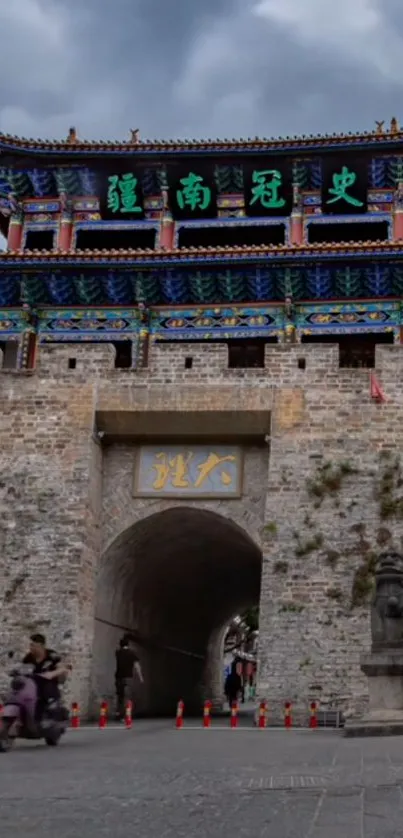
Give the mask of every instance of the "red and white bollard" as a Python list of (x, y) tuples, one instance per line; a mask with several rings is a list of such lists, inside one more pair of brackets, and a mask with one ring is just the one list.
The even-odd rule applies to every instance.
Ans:
[(77, 702), (73, 702), (71, 708), (71, 726), (74, 730), (75, 729), (79, 728), (80, 725), (79, 706)]
[(309, 728), (311, 729), (315, 729), (318, 727), (317, 708), (318, 710), (317, 702), (313, 701), (310, 705), (310, 717)]
[(233, 730), (234, 729), (238, 727), (238, 711), (239, 709), (237, 701), (233, 702), (231, 708), (230, 726)]
[(131, 700), (128, 700), (125, 707), (125, 728), (127, 729), (131, 729), (132, 727), (132, 719), (133, 705)]
[(211, 715), (212, 703), (210, 700), (206, 700), (204, 704), (203, 715), (203, 728), (207, 728), (206, 729), (211, 727)]
[(258, 727), (260, 729), (265, 729), (267, 724), (267, 702), (263, 700), (260, 704), (259, 710)]
[(182, 729), (183, 727), (184, 702), (182, 701), (183, 700), (179, 701), (177, 706), (176, 721), (176, 729)]
[(108, 706), (106, 701), (102, 701), (100, 708), (99, 724), (99, 728), (104, 730), (107, 726), (107, 718)]
[(284, 724), (285, 728), (291, 728), (292, 726), (291, 705), (290, 701), (285, 703), (284, 714)]

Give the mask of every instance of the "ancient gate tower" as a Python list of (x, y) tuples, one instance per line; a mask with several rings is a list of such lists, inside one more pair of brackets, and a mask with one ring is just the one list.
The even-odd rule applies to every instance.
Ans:
[(84, 707), (113, 690), (113, 649), (124, 628), (136, 633), (147, 679), (139, 703), (152, 712), (171, 708), (180, 693), (197, 702), (204, 691), (220, 695), (220, 655), (224, 626), (242, 608), (260, 601), (259, 690), (277, 711), (289, 699), (304, 713), (311, 699), (357, 711), (365, 704), (367, 687), (358, 663), (369, 637), (368, 607), (375, 555), (379, 548), (401, 550), (403, 531), (403, 355), (401, 349), (403, 270), (403, 135), (393, 121), (390, 131), (343, 136), (237, 141), (147, 142), (134, 135), (129, 143), (81, 142), (72, 128), (66, 142), (27, 140), (0, 135), (0, 222), (8, 247), (0, 257), (0, 319), (2, 367), (0, 374), (1, 622), (2, 651), (23, 649), (31, 630), (41, 630), (75, 662), (71, 691)]

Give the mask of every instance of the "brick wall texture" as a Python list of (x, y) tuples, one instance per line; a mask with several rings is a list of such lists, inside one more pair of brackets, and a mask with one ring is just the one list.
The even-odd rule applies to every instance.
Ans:
[[(135, 526), (153, 513), (184, 506), (216, 514), (238, 526), (262, 553), (259, 694), (268, 698), (275, 714), (287, 698), (303, 711), (311, 698), (342, 707), (348, 714), (362, 710), (367, 700), (367, 683), (359, 668), (359, 655), (370, 643), (368, 600), (374, 556), (385, 548), (403, 549), (403, 468), (399, 461), (403, 438), (403, 350), (399, 345), (377, 347), (375, 372), (388, 400), (379, 404), (370, 397), (369, 370), (339, 369), (337, 345), (267, 346), (264, 369), (228, 370), (225, 345), (152, 345), (147, 370), (114, 370), (114, 347), (97, 345), (41, 347), (36, 372), (2, 371), (0, 379), (0, 471), (1, 687), (4, 683), (7, 649), (23, 652), (31, 630), (44, 630), (51, 645), (62, 650), (75, 665), (68, 692), (86, 708), (111, 686), (112, 650), (121, 630), (116, 626), (97, 628), (96, 616), (118, 593), (118, 576), (105, 572), (106, 556), (121, 553), (135, 550)], [(267, 417), (270, 439), (245, 440), (247, 469), (244, 495), (241, 500), (188, 502), (136, 500), (130, 493), (130, 475), (138, 441), (127, 438), (127, 428), (141, 420), (164, 435), (164, 413), (186, 440), (200, 414), (204, 431), (212, 435), (218, 426), (230, 434), (232, 416), (242, 434), (253, 436), (256, 416)], [(96, 435), (102, 423), (117, 436), (107, 444)], [(215, 625), (218, 646), (223, 642), (219, 626)], [(192, 369), (185, 369), (186, 357), (193, 357)], [(69, 369), (69, 358), (76, 358), (76, 369)], [(148, 612), (144, 601), (136, 610)], [(143, 550), (146, 556), (147, 540), (143, 533)]]

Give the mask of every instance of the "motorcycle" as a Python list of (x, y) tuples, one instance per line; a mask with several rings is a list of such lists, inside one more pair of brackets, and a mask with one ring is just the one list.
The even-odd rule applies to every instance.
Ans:
[[(68, 713), (58, 700), (48, 701), (45, 705), (39, 721), (35, 715), (38, 699), (38, 689), (36, 681), (41, 675), (33, 675), (32, 667), (22, 664), (10, 672), (11, 684), (11, 689), (4, 703), (4, 707), (0, 715), (0, 753), (9, 751), (17, 738), (23, 738), (31, 740), (43, 739), (48, 746), (56, 746), (67, 728)], [(9, 657), (14, 656), (10, 652)]]

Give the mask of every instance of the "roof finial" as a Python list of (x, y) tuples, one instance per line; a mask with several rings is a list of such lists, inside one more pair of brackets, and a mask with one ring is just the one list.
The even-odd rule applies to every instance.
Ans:
[(134, 129), (130, 129), (131, 138), (130, 143), (135, 144), (139, 143), (140, 139), (140, 132), (138, 128)]
[(379, 134), (384, 133), (384, 130), (385, 120), (381, 120), (383, 121), (375, 121), (376, 125), (376, 133)]
[(68, 136), (66, 141), (70, 144), (74, 144), (78, 141), (76, 129), (75, 127), (70, 127)]
[(400, 129), (399, 123), (395, 117), (394, 116), (391, 120), (390, 127), (390, 133), (394, 134), (399, 133)]

